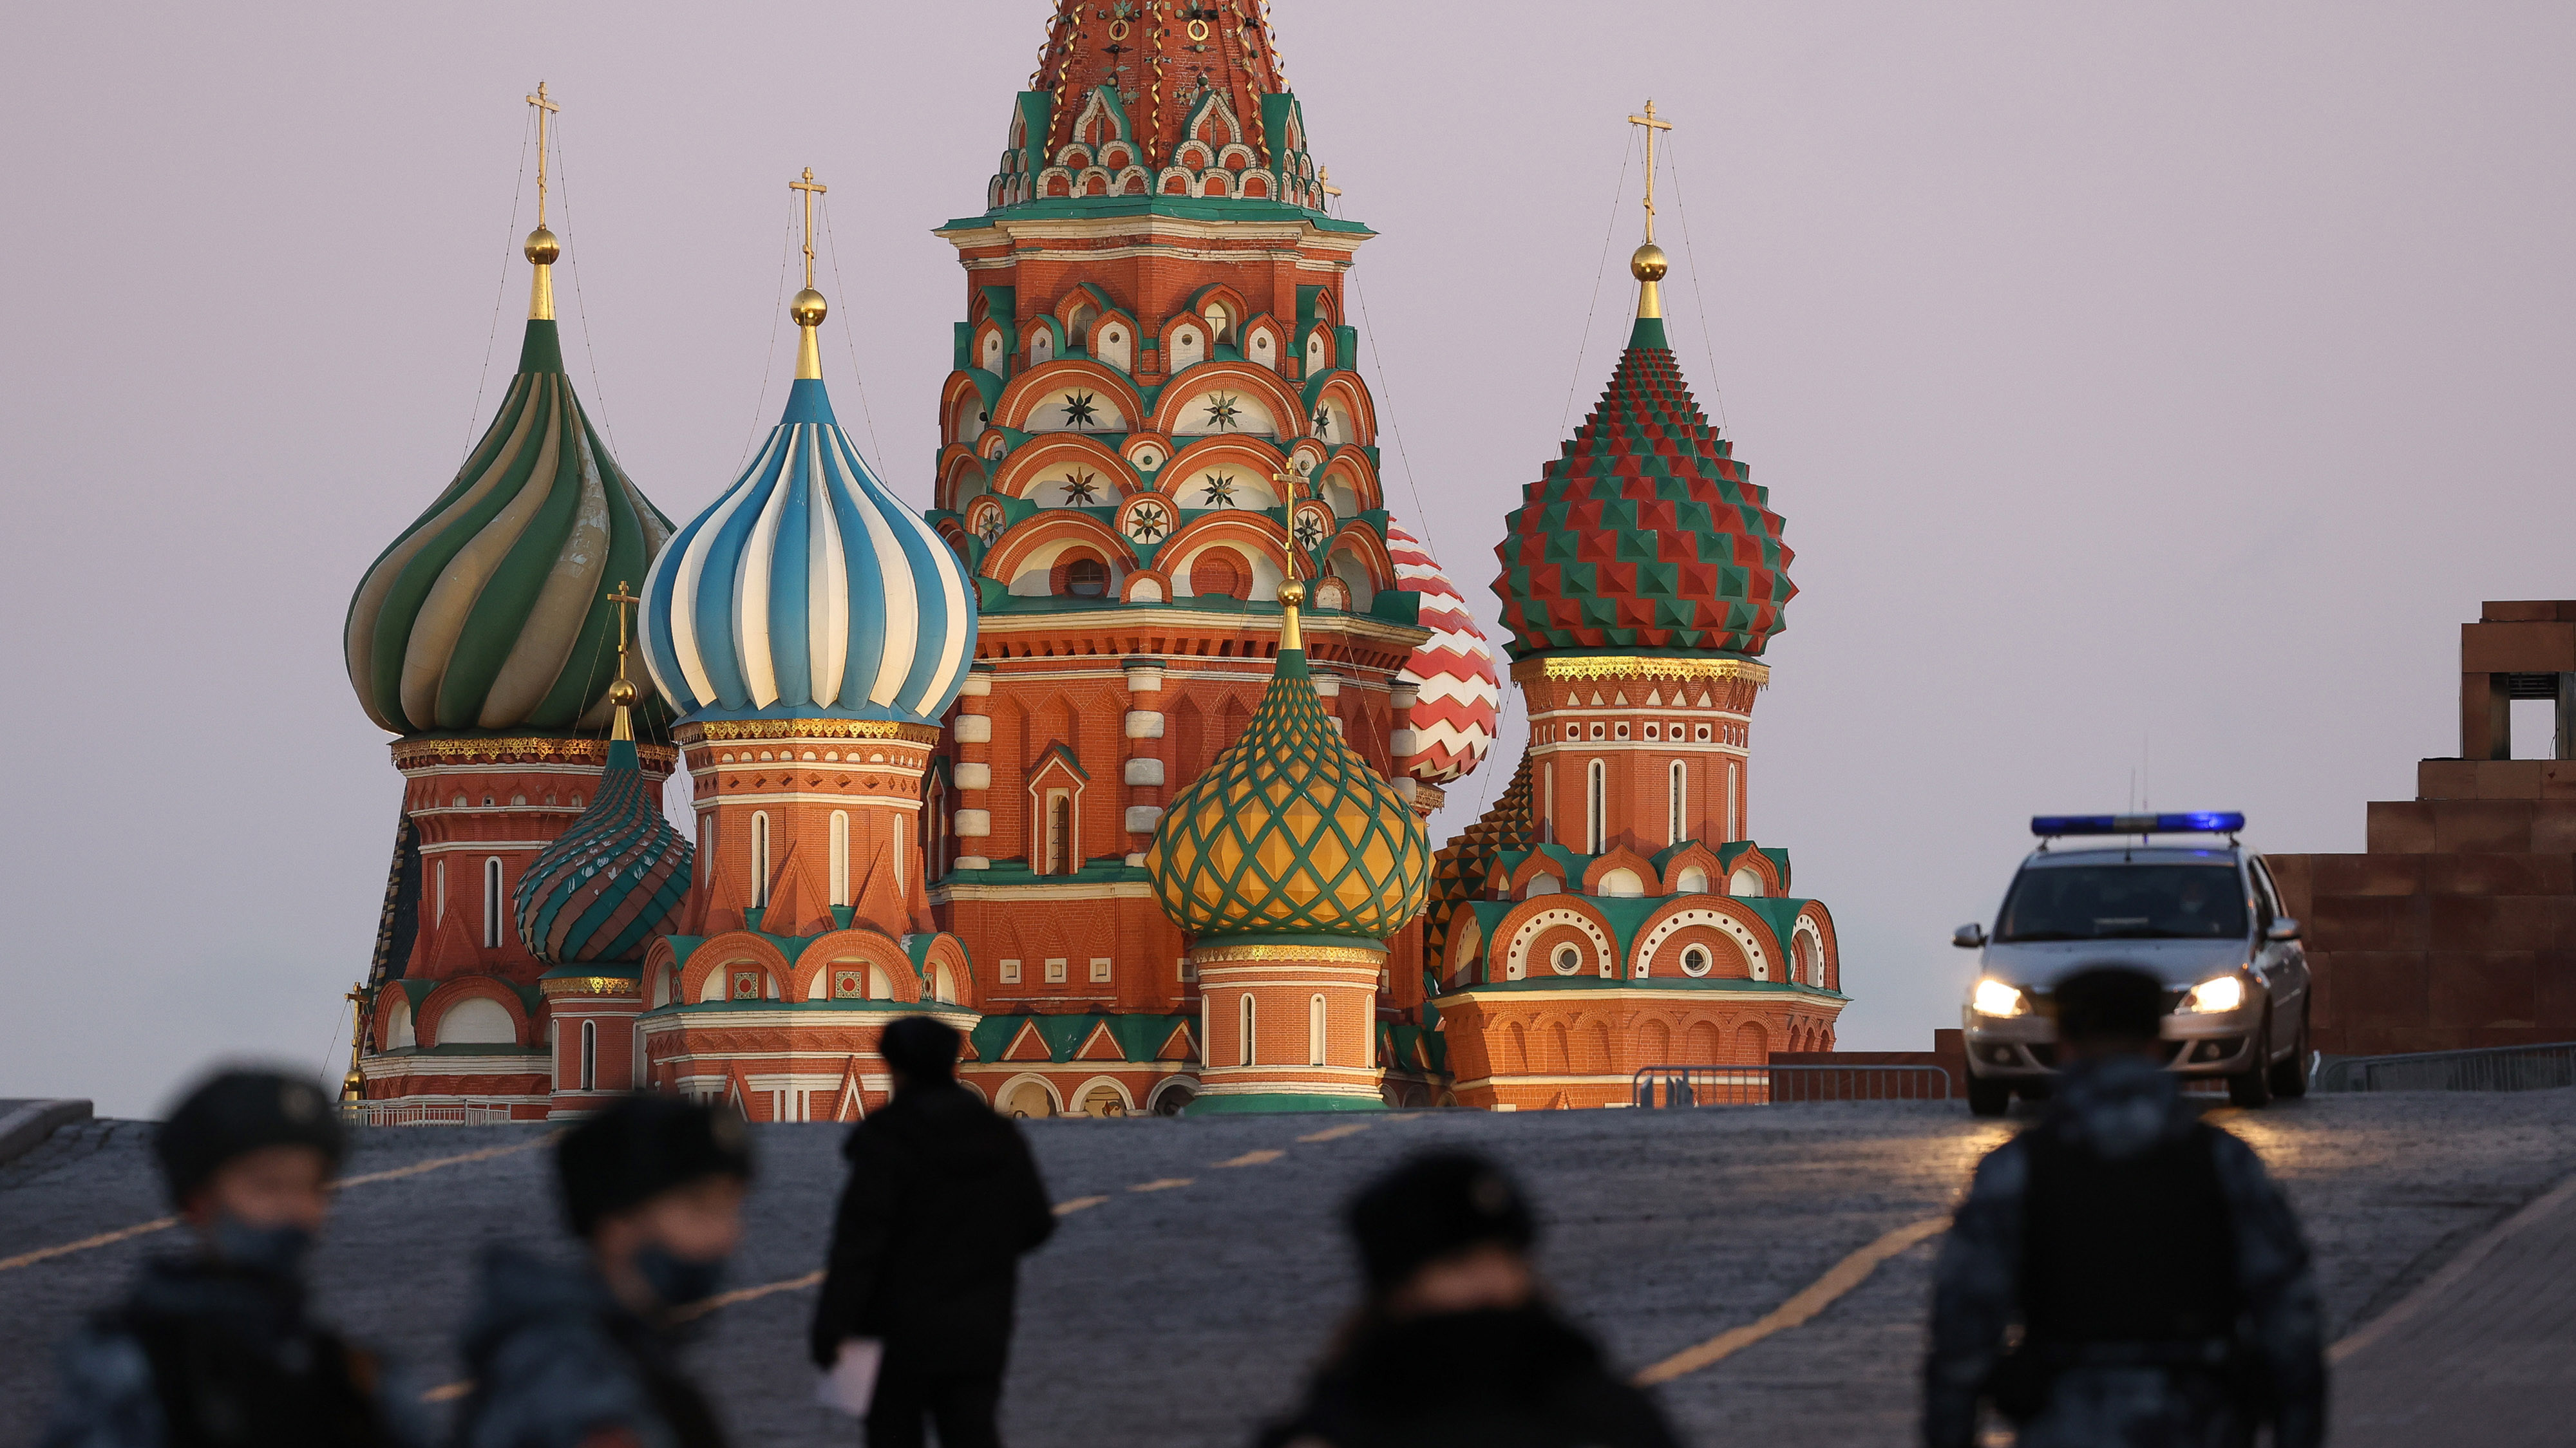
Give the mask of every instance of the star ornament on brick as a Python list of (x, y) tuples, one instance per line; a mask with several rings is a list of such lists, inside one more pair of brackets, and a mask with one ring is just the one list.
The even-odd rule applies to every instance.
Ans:
[(1219, 430), (1230, 430), (1238, 427), (1241, 409), (1238, 397), (1232, 394), (1211, 394), (1204, 404), (1208, 424)]
[(1087, 392), (1069, 392), (1064, 397), (1061, 404), (1069, 423), (1077, 429), (1086, 429), (1094, 425), (1098, 412), (1095, 394)]
[(1077, 475), (1069, 475), (1062, 483), (1066, 502), (1071, 505), (1088, 506), (1097, 502), (1098, 484), (1095, 475), (1084, 473)]
[(1160, 505), (1148, 503), (1139, 506), (1130, 515), (1128, 530), (1131, 537), (1140, 542), (1158, 541), (1169, 529), (1168, 517)]
[(1231, 508), (1236, 506), (1234, 494), (1237, 481), (1228, 474), (1208, 477), (1204, 486), (1205, 506), (1212, 508)]

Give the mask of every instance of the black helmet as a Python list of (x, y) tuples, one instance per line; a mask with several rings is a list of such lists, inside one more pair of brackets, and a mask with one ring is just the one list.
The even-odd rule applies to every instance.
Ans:
[(1372, 1292), (1384, 1293), (1398, 1286), (1426, 1264), (1445, 1256), (1491, 1242), (1525, 1251), (1535, 1240), (1535, 1226), (1527, 1203), (1509, 1177), (1487, 1158), (1464, 1151), (1435, 1151), (1420, 1155), (1373, 1183), (1350, 1203), (1348, 1218)]
[(576, 1234), (587, 1238), (602, 1217), (630, 1208), (663, 1193), (710, 1176), (730, 1176), (748, 1183), (754, 1173), (747, 1129), (741, 1117), (728, 1106), (707, 1107), (667, 1093), (626, 1095), (573, 1129), (563, 1139), (556, 1154), (559, 1180), (569, 1224)]
[(226, 1163), (259, 1149), (282, 1145), (306, 1146), (319, 1151), (335, 1172), (345, 1152), (345, 1136), (331, 1100), (314, 1082), (299, 1076), (265, 1070), (231, 1069), (216, 1074), (188, 1092), (154, 1135), (154, 1147), (172, 1202), (181, 1207)]

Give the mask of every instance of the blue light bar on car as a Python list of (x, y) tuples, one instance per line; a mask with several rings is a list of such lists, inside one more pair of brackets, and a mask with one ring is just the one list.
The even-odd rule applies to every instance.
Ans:
[(2031, 827), (2035, 836), (2116, 835), (2187, 832), (2235, 834), (2243, 829), (2246, 817), (2240, 812), (2199, 812), (2153, 814), (2033, 817)]

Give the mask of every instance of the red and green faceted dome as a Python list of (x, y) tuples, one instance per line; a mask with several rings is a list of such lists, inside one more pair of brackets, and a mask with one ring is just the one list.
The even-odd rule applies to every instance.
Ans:
[(1786, 571), (1794, 555), (1782, 540), (1783, 521), (1693, 401), (1657, 318), (1642, 318), (1599, 404), (1506, 519), (1507, 536), (1496, 550), (1504, 569), (1495, 584), (1513, 658), (1551, 650), (1690, 650), (1758, 656), (1784, 624), (1783, 607), (1796, 591)]

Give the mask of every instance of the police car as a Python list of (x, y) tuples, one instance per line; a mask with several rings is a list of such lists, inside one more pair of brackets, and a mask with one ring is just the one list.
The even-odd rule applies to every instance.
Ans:
[(2083, 968), (2134, 967), (2166, 983), (2169, 1012), (2161, 1030), (2169, 1070), (2185, 1076), (2224, 1078), (2232, 1102), (2252, 1108), (2307, 1091), (2312, 983), (2296, 920), (2287, 917), (2262, 858), (2236, 841), (2245, 817), (2230, 811), (2145, 815), (2041, 816), (2031, 822), (2041, 843), (2018, 870), (1990, 935), (1979, 923), (1960, 926), (1952, 943), (1980, 952), (1978, 972), (1963, 1011), (1971, 1111), (2000, 1116), (2014, 1095), (2043, 1097), (2058, 1068), (2052, 987)]

